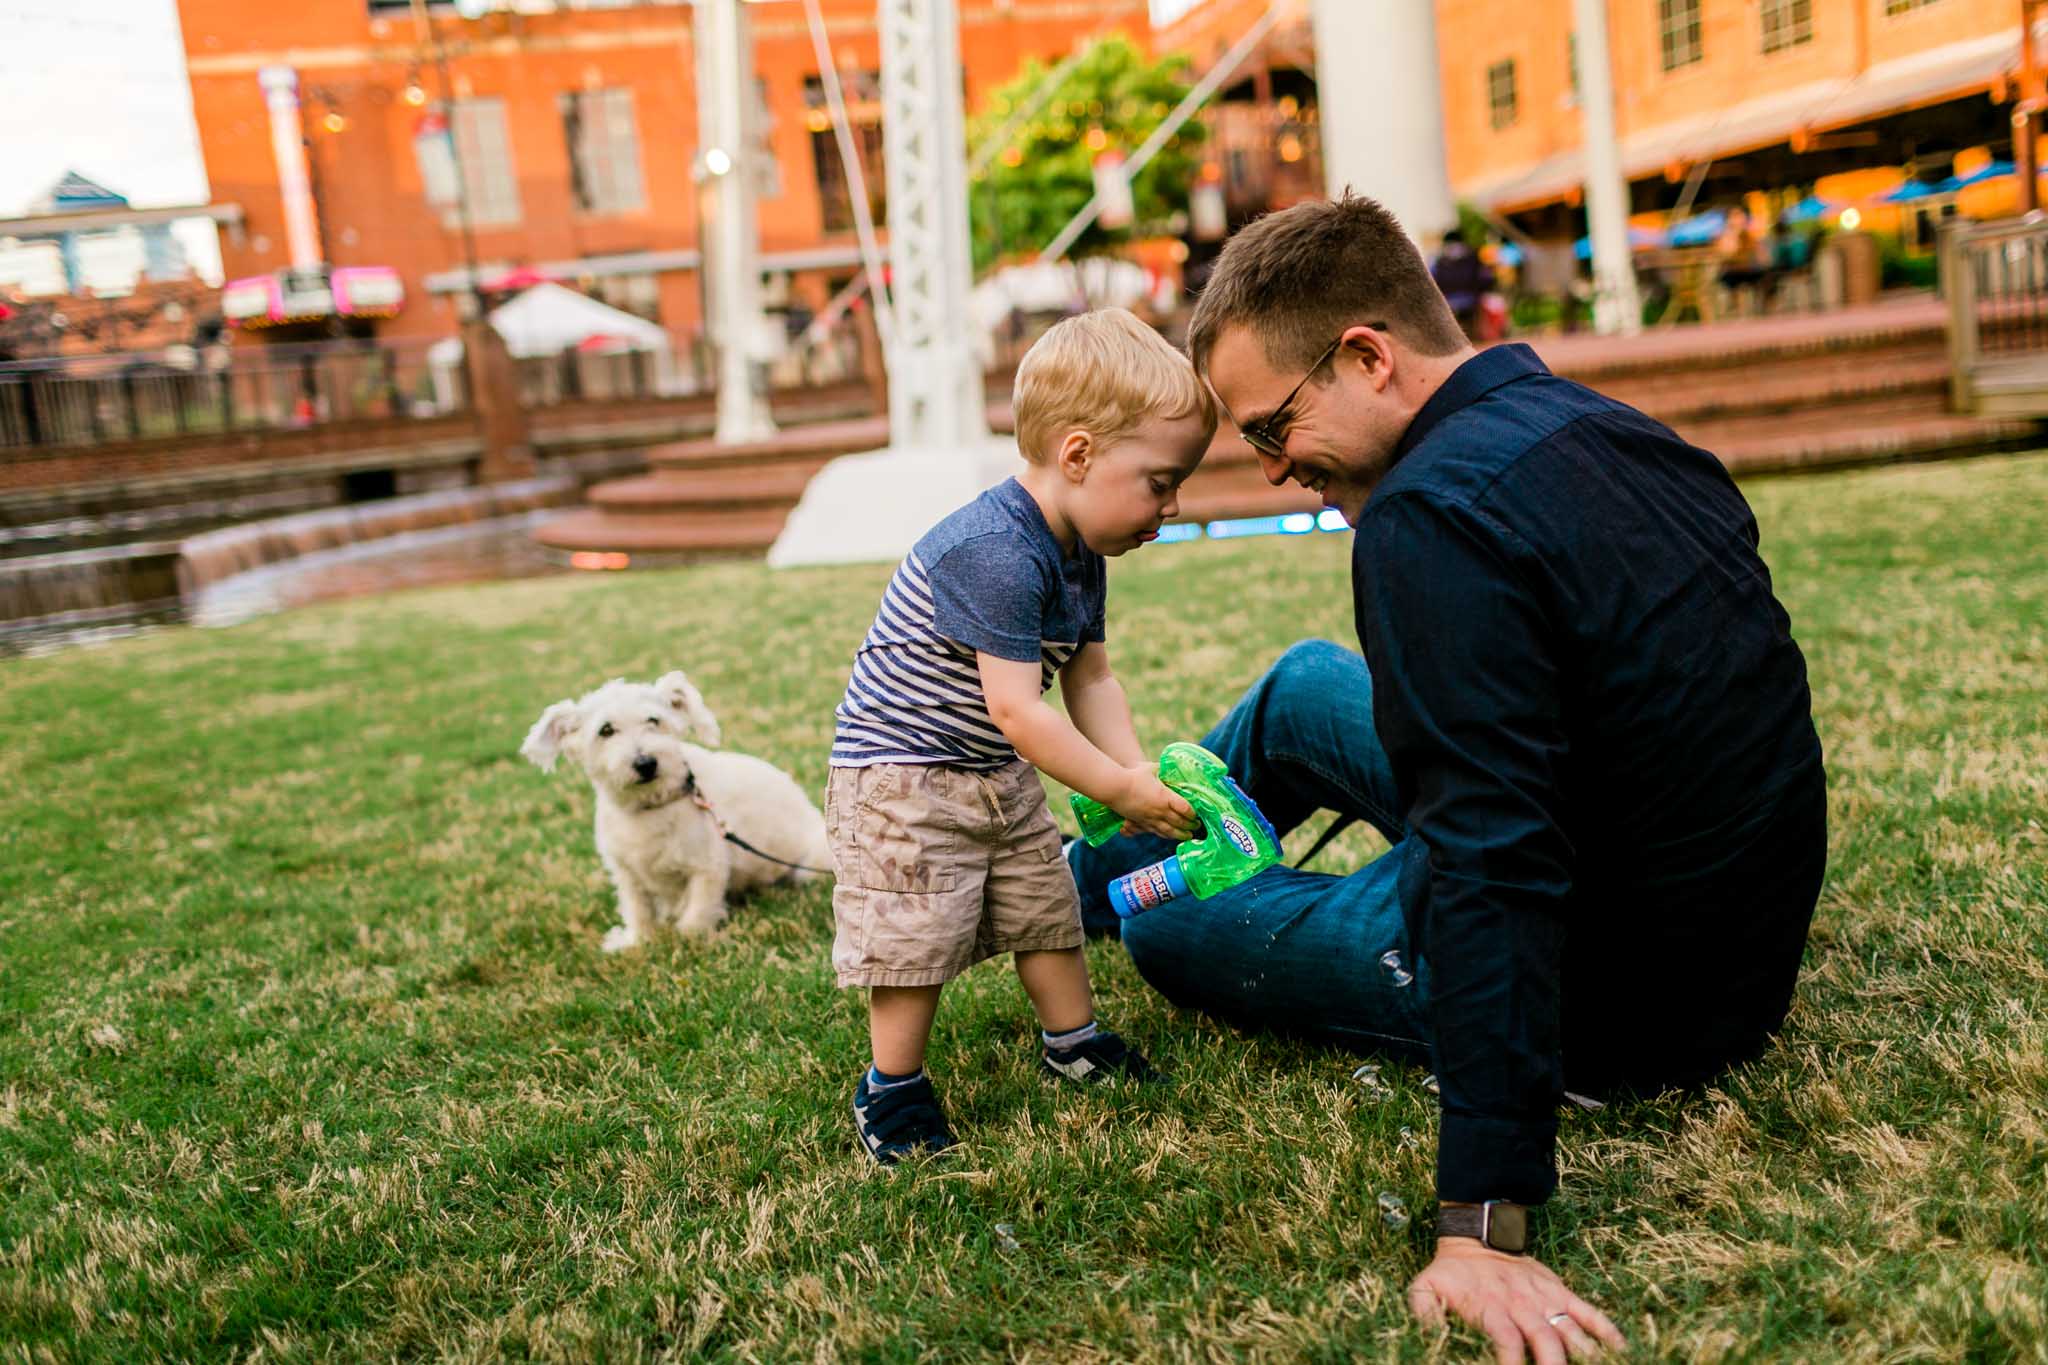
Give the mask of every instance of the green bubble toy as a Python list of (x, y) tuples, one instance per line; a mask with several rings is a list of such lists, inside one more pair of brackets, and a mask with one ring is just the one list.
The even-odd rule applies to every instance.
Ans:
[[(1222, 761), (1200, 745), (1178, 741), (1163, 749), (1157, 772), (1162, 783), (1188, 801), (1202, 824), (1196, 838), (1180, 843), (1174, 855), (1117, 879), (1109, 886), (1110, 903), (1120, 917), (1128, 918), (1190, 893), (1200, 901), (1238, 885), (1281, 860), (1280, 842), (1269, 822), (1235, 782)], [(1070, 799), (1086, 842), (1098, 847), (1120, 832), (1125, 819), (1104, 804), (1076, 793)]]

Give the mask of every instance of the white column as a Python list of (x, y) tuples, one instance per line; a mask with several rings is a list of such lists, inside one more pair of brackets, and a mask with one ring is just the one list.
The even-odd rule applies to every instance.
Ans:
[(892, 325), (888, 357), (892, 446), (920, 448), (987, 438), (983, 377), (971, 329), (971, 267), (961, 66), (955, 0), (880, 0), (885, 166), (890, 240)]
[(740, 0), (697, 0), (693, 38), (696, 50), (699, 123), (700, 238), (706, 275), (707, 327), (718, 355), (716, 440), (739, 444), (766, 439), (776, 431), (764, 386), (757, 388), (758, 348), (763, 323), (755, 199), (760, 141), (755, 134), (754, 62), (746, 5)]
[(1318, 103), (1327, 192), (1334, 198), (1347, 187), (1378, 201), (1396, 216), (1412, 238), (1427, 247), (1436, 245), (1458, 222), (1448, 178), (1433, 0), (1314, 0)]
[(319, 238), (305, 150), (296, 70), (287, 66), (266, 66), (258, 74), (269, 112), (274, 156), (278, 171), (290, 265), (298, 269), (321, 265), (324, 255)]
[(1627, 231), (1628, 189), (1622, 173), (1614, 120), (1613, 92), (1607, 23), (1607, 0), (1573, 0), (1579, 70), (1579, 94), (1584, 126), (1585, 201), (1588, 213), (1593, 256), (1595, 327), (1600, 334), (1632, 335), (1641, 331), (1641, 306)]
[(955, 0), (879, 0), (893, 325), (887, 351), (890, 397), (890, 444), (888, 449), (841, 456), (814, 476), (767, 557), (773, 567), (896, 560), (935, 522), (1021, 467), (1013, 440), (992, 436), (987, 429), (980, 343), (972, 313), (963, 101)]

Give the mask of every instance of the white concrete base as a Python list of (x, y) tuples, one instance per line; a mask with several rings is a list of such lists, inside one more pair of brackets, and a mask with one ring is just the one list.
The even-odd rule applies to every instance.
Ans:
[(982, 441), (945, 449), (887, 449), (838, 457), (813, 477), (766, 558), (771, 568), (899, 561), (931, 526), (990, 487), (1025, 468), (1011, 437), (989, 437)]

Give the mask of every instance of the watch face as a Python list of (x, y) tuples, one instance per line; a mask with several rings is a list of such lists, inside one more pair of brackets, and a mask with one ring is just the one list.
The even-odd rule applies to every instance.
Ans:
[(1487, 1217), (1485, 1243), (1497, 1250), (1520, 1253), (1527, 1248), (1527, 1210), (1523, 1207), (1512, 1203), (1492, 1202), (1486, 1205)]

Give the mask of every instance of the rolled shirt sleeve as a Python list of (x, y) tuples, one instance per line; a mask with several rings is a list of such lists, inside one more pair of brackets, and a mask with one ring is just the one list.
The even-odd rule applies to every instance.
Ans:
[(1527, 547), (1480, 509), (1421, 492), (1404, 492), (1372, 504), (1360, 527), (1353, 554), (1357, 623), (1373, 675), (1375, 723), (1400, 785), (1410, 831), (1428, 850), (1426, 888), (1411, 928), (1417, 953), (1428, 964), (1442, 1117), (1437, 1173), (1439, 1199), (1469, 1202), (1497, 1199), (1540, 1204), (1555, 1188), (1554, 1138), (1562, 1084), (1560, 980), (1574, 852), (1564, 827), (1560, 789), (1567, 752), (1560, 700), (1559, 643), (1546, 617), (1541, 567)]

